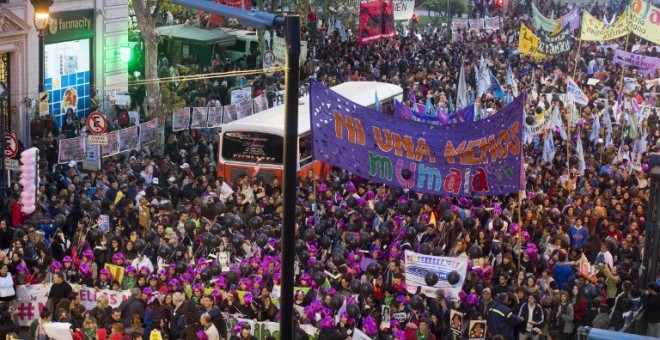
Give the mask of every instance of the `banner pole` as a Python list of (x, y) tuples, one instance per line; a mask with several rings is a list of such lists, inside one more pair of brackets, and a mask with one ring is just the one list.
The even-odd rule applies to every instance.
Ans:
[(577, 50), (576, 52), (575, 63), (574, 69), (572, 77), (574, 80), (577, 69), (577, 68), (579, 61), (580, 52), (582, 40), (581, 35), (580, 37)]
[(518, 204), (517, 208), (518, 218), (518, 250), (518, 269), (520, 269), (521, 261), (522, 244), (521, 235), (521, 230), (523, 226), (522, 223), (521, 211), (522, 201), (522, 197), (524, 188), (518, 192)]
[[(622, 63), (621, 66), (621, 76), (619, 82), (619, 92), (621, 92), (623, 87), (624, 82), (625, 64), (626, 63)], [(628, 33), (626, 37), (626, 44), (625, 42), (624, 52), (627, 52), (627, 50), (629, 42), (630, 33)]]

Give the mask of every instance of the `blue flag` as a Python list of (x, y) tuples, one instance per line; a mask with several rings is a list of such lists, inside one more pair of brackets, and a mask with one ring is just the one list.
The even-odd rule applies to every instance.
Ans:
[(425, 114), (429, 116), (434, 116), (435, 114), (435, 110), (432, 103), (431, 98), (427, 98), (425, 108)]
[(499, 99), (505, 98), (504, 97), (504, 92), (499, 82), (492, 72), (492, 71), (488, 70), (488, 71), (490, 75), (490, 83), (491, 85), (489, 90), (492, 92), (493, 96)]

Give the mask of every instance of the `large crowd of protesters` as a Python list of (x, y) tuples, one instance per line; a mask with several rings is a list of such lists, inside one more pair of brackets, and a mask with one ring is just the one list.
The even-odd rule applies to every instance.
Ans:
[[(41, 165), (36, 212), (27, 216), (20, 211), (20, 186), (13, 183), (4, 202), (0, 223), (0, 339), (22, 333), (12, 315), (19, 285), (52, 284), (47, 305), (26, 333), (29, 339), (48, 339), (43, 326), (50, 322), (69, 322), (73, 339), (256, 339), (248, 323), (229, 323), (234, 318), (279, 322), (279, 308), (295, 308), (295, 339), (308, 339), (305, 324), (318, 329), (317, 339), (349, 339), (357, 329), (374, 339), (422, 340), (451, 339), (449, 310), (464, 312), (463, 338), (468, 338), (467, 320), (486, 319), (488, 339), (573, 339), (581, 326), (619, 331), (642, 310), (643, 333), (660, 338), (660, 286), (641, 282), (644, 239), (649, 202), (648, 156), (659, 149), (660, 131), (657, 112), (657, 81), (612, 63), (613, 48), (586, 41), (569, 53), (538, 60), (516, 53), (520, 22), (532, 28), (530, 3), (513, 5), (498, 32), (465, 31), (461, 42), (451, 42), (445, 27), (401, 27), (396, 39), (358, 46), (350, 30), (344, 40), (339, 32), (320, 29), (318, 44), (300, 72), (303, 79), (314, 78), (329, 86), (352, 80), (376, 80), (398, 84), (422, 103), (431, 98), (434, 106), (450, 110), (450, 98), (456, 98), (460, 64), (465, 62), (469, 92), (476, 88), (473, 66), (483, 56), (502, 83), (510, 66), (522, 93), (555, 94), (566, 93), (566, 76), (571, 75), (589, 98), (589, 104), (580, 107), (580, 122), (567, 140), (555, 136), (555, 158), (542, 161), (543, 137), (536, 137), (525, 149), (526, 186), (523, 200), (516, 195), (466, 198), (424, 195), (393, 188), (336, 169), (324, 179), (310, 175), (300, 179), (297, 198), (295, 306), (279, 306), (282, 188), (277, 178), (265, 182), (256, 171), (228, 183), (216, 174), (217, 137), (203, 130), (167, 132), (164, 150), (147, 147), (104, 159), (101, 171), (84, 171), (76, 162), (55, 166), (57, 132), (35, 141), (50, 163)], [(461, 294), (452, 298), (439, 289), (434, 296), (411, 295), (405, 287), (404, 250), (471, 259)], [(591, 133), (593, 119), (628, 98), (652, 109), (638, 132), (647, 143), (641, 160), (642, 170), (631, 169), (633, 141), (628, 121), (613, 122), (612, 146), (603, 147), (604, 132)], [(192, 106), (228, 104), (227, 94), (236, 78), (197, 83), (187, 102)], [(73, 286), (130, 291), (130, 297), (114, 309), (103, 296), (92, 311), (82, 307)], [(627, 2), (590, 3), (586, 9), (597, 17), (622, 12)], [(248, 78), (255, 94), (278, 89), (280, 77)], [(504, 101), (487, 93), (473, 99), (486, 113), (504, 107)], [(566, 105), (558, 97), (533, 96), (524, 108), (530, 113), (538, 106)], [(620, 47), (649, 46), (644, 40), (632, 36), (606, 42)], [(566, 13), (574, 5), (550, 1), (539, 7), (542, 12)], [(579, 172), (574, 145), (580, 138), (584, 146), (585, 171)], [(109, 263), (126, 268), (122, 282), (115, 282), (104, 264)], [(619, 91), (621, 75), (637, 80), (638, 88)], [(207, 72), (242, 66), (215, 59)], [(109, 231), (101, 232), (98, 221), (100, 214), (109, 216)], [(384, 304), (404, 318), (386, 318), (381, 312)], [(183, 17), (174, 19), (205, 26), (205, 18)], [(365, 256), (378, 264), (364, 269), (360, 265)], [(488, 15), (488, 8), (477, 6), (473, 16)], [(658, 50), (642, 48), (637, 53), (657, 56)], [(585, 85), (594, 76), (602, 80), (596, 85)]]

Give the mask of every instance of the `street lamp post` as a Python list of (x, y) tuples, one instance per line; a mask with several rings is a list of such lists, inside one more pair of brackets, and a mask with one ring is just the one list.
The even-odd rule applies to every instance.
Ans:
[(39, 48), (38, 54), (39, 62), (39, 93), (44, 92), (44, 77), (45, 79), (44, 70), (44, 36), (49, 20), (49, 7), (53, 4), (54, 0), (30, 0), (34, 8), (34, 26), (38, 33), (39, 41), (38, 40)]
[(5, 189), (6, 185), (5, 180), (6, 176), (5, 165), (5, 148), (4, 135), (6, 131), (5, 122), (5, 116), (4, 103), (6, 96), (6, 87), (4, 83), (0, 81), (0, 132), (2, 136), (3, 140), (0, 144), (0, 155), (2, 155), (2, 162), (0, 162), (0, 199), (4, 199), (5, 195)]

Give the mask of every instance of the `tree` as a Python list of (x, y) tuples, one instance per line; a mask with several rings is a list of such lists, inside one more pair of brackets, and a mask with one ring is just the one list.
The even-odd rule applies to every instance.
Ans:
[[(439, 12), (446, 13), (449, 9), (449, 17), (452, 18), (458, 15), (466, 14), (467, 10), (467, 0), (425, 0), (423, 3), (424, 8), (432, 12), (441, 13)], [(434, 24), (436, 24), (439, 22), (440, 16), (430, 16)]]

